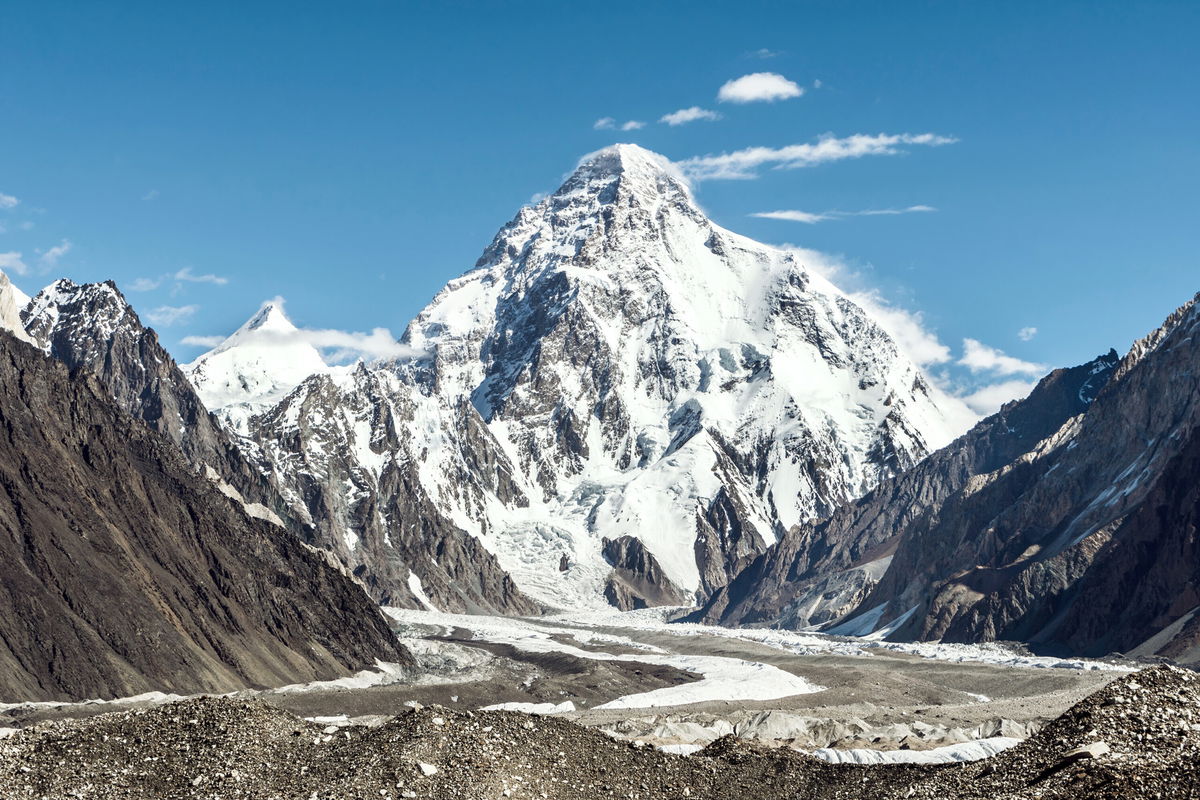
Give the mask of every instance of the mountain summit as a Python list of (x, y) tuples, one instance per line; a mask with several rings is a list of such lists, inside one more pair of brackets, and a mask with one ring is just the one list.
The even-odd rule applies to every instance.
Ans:
[(281, 301), (267, 301), (244, 325), (215, 347), (183, 368), (205, 405), (224, 419), (239, 433), (245, 433), (247, 420), (254, 414), (275, 404), (307, 377), (325, 371), (327, 366), (318, 349), (306, 340), (284, 312)]
[[(395, 530), (400, 518), (381, 513), (377, 505), (394, 501), (382, 484), (396, 481), (447, 530), (456, 529), (483, 545), (526, 593), (549, 605), (685, 603), (708, 596), (786, 530), (861, 494), (954, 438), (962, 408), (936, 390), (870, 315), (790, 251), (766, 246), (714, 225), (694, 202), (686, 182), (665, 157), (622, 143), (588, 155), (554, 194), (519, 212), (496, 236), (472, 271), (450, 282), (408, 326), (404, 339), (428, 357), (328, 373), (315, 350), (294, 333), (264, 334), (285, 320), (270, 306), (189, 369), (202, 397), (220, 407), (252, 450), (290, 495), (330, 516), (327, 542), (354, 566), (381, 573), (380, 593), (437, 603), (443, 559), (412, 557), (420, 539)], [(410, 542), (403, 558), (394, 550), (403, 536)]]

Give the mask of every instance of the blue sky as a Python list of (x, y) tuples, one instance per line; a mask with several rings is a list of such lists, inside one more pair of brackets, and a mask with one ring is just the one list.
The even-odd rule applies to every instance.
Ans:
[[(183, 337), (229, 333), (267, 298), (282, 294), (296, 323), (309, 327), (399, 332), (445, 281), (469, 269), (499, 227), (536, 193), (551, 191), (583, 154), (616, 141), (634, 141), (678, 161), (758, 147), (780, 149), (833, 137), (935, 134), (953, 144), (894, 144), (887, 154), (828, 160), (786, 170), (769, 161), (745, 170), (752, 177), (701, 180), (697, 199), (720, 225), (769, 243), (791, 243), (829, 253), (845, 264), (841, 280), (915, 313), (950, 354), (931, 368), (965, 388), (1034, 377), (1029, 366), (1076, 364), (1112, 346), (1122, 351), (1197, 290), (1200, 186), (1200, 4), (1194, 2), (798, 3), (111, 3), (6, 3), (0, 21), (0, 262), (29, 293), (61, 274), (81, 281), (114, 278), (181, 361), (199, 354)], [(804, 94), (751, 103), (717, 98), (723, 85), (754, 72), (780, 75)], [(672, 126), (659, 118), (692, 106), (721, 115)], [(775, 79), (750, 83), (740, 100), (763, 95)], [(795, 210), (806, 222), (752, 215)]]

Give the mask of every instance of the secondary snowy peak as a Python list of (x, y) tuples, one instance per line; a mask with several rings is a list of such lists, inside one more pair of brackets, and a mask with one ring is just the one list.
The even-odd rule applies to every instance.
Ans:
[(220, 344), (183, 368), (206, 407), (223, 417), (240, 433), (245, 433), (248, 417), (274, 405), (309, 376), (329, 370), (317, 348), (308, 341), (286, 315), (279, 302), (266, 302), (247, 322)]

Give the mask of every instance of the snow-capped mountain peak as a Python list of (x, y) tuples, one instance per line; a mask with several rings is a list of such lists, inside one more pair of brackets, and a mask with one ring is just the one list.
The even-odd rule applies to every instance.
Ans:
[[(280, 396), (246, 380), (247, 369), (215, 370), (220, 358), (245, 351), (264, 334), (254, 328), (193, 365), (201, 395), (213, 396), (203, 379), (221, 375), (222, 405), (254, 403), (263, 412), (241, 428), (295, 497), (337, 498), (329, 540), (351, 560), (377, 558), (409, 531), (393, 530), (378, 502), (403, 485), (453, 525), (478, 538), (525, 592), (550, 605), (678, 603), (713, 592), (785, 530), (870, 490), (878, 481), (912, 465), (959, 432), (943, 398), (865, 310), (804, 264), (802, 253), (761, 244), (713, 224), (696, 204), (686, 181), (667, 159), (636, 146), (620, 144), (586, 156), (555, 193), (522, 210), (498, 233), (472, 271), (450, 282), (408, 326), (404, 342), (427, 355), (418, 362), (393, 362), (305, 383), (268, 410), (263, 398)], [(407, 566), (424, 581), (435, 574), (421, 560)], [(259, 327), (284, 324), (265, 308)], [(301, 370), (280, 385), (294, 386)]]
[(182, 368), (208, 409), (227, 420), (235, 430), (244, 434), (246, 421), (253, 415), (272, 406), (309, 376), (325, 372), (329, 369), (320, 352), (287, 317), (280, 301), (268, 301), (245, 323), (221, 343)]

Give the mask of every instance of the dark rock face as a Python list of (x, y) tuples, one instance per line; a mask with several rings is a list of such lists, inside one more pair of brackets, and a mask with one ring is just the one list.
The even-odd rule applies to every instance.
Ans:
[(240, 449), (203, 405), (171, 356), (162, 347), (154, 330), (146, 328), (112, 282), (80, 285), (62, 278), (38, 294), (21, 314), (27, 332), (43, 350), (72, 369), (85, 369), (99, 377), (118, 406), (176, 444), (193, 464), (209, 466), (249, 502), (262, 503), (299, 533), (290, 511), (267, 476), (247, 460)]
[(156, 689), (172, 692), (221, 691), (337, 677), (371, 665), (377, 659), (406, 662), (408, 657), (364, 592), (322, 555), (272, 524), (252, 517), (194, 471), (173, 443), (115, 407), (107, 385), (89, 371), (72, 371), (4, 332), (0, 341), (0, 700), (38, 700), (125, 696)]
[[(1197, 493), (1197, 440), (1200, 430), (1200, 310), (1194, 300), (1175, 312), (1161, 328), (1135, 345), (1083, 415), (1071, 421), (1029, 453), (987, 476), (908, 530), (887, 575), (864, 605), (887, 603), (886, 615), (894, 616), (916, 607), (900, 635), (960, 641), (1014, 639), (1088, 655), (1132, 650), (1199, 607), (1200, 561), (1196, 559)], [(1177, 635), (1168, 631), (1143, 652), (1168, 652), (1194, 660), (1195, 630), (1187, 623)]]
[[(742, 574), (705, 609), (704, 618), (734, 623), (771, 622), (791, 625), (876, 615), (872, 628), (894, 621), (892, 638), (968, 642), (1016, 639), (1044, 651), (1096, 656), (1115, 651), (1166, 655), (1188, 662), (1200, 660), (1200, 554), (1197, 543), (1200, 497), (1200, 310), (1193, 299), (1114, 365), (1112, 355), (1076, 369), (1051, 374), (1026, 400), (1012, 404), (941, 452), (815, 527), (794, 531)], [(883, 575), (876, 581), (861, 574), (871, 564)]]
[(652, 553), (646, 549), (641, 540), (631, 536), (624, 536), (615, 540), (603, 539), (602, 555), (614, 569), (607, 579), (605, 587), (605, 597), (610, 604), (622, 610), (628, 610), (667, 605), (685, 605), (690, 598), (667, 578)]
[[(295, 535), (336, 554), (379, 602), (419, 608), (419, 601), (410, 588), (410, 573), (418, 576), (428, 597), (442, 610), (462, 612), (534, 613), (538, 607), (522, 595), (486, 549), (447, 520), (434, 506), (412, 474), (413, 463), (393, 463), (376, 487), (351, 466), (345, 438), (328, 444), (336, 455), (319, 465), (305, 464), (304, 449), (310, 438), (330, 438), (310, 424), (282, 431), (279, 424), (289, 405), (255, 422), (255, 429), (271, 442), (270, 450), (232, 433), (207, 411), (188, 380), (112, 283), (80, 285), (61, 279), (39, 294), (22, 314), (27, 331), (43, 349), (72, 368), (91, 371), (105, 384), (118, 406), (176, 443), (197, 469), (209, 468), (248, 502), (264, 505)], [(324, 421), (336, 416), (342, 406), (356, 404), (371, 427), (375, 449), (395, 445), (405, 432), (387, 413), (379, 389), (363, 373), (358, 397), (340, 398), (324, 376), (315, 378), (294, 402)], [(511, 479), (506, 483), (505, 466), (481, 448), (477, 480), (491, 480), (490, 488), (501, 496), (512, 496)], [(469, 436), (469, 419), (462, 424)], [(354, 536), (354, 549), (345, 543)]]
[(693, 618), (732, 625), (771, 622), (793, 627), (827, 623), (848, 615), (866, 598), (889, 566), (891, 557), (908, 528), (924, 517), (935, 516), (939, 507), (976, 477), (1001, 468), (1027, 452), (1082, 411), (1110, 377), (1119, 359), (1114, 350), (1082, 366), (1051, 372), (1025, 399), (1009, 404), (945, 448), (933, 454), (912, 469), (884, 482), (859, 500), (842, 506), (827, 519), (793, 528), (721, 590)]
[[(406, 432), (417, 412), (413, 402), (389, 378), (361, 367), (339, 386), (324, 374), (309, 378), (276, 407), (250, 420), (250, 438), (243, 445), (260, 451), (262, 461), (312, 526), (314, 541), (348, 565), (376, 600), (385, 605), (421, 608), (422, 601), (412, 587), (417, 584), (430, 602), (440, 610), (458, 613), (535, 614), (541, 607), (523, 594), (483, 544), (447, 519), (418, 477), (421, 453), (398, 459), (390, 454), (407, 452)], [(443, 487), (444, 492), (469, 493), (482, 481), (494, 492), (518, 499), (507, 460), (486, 442), (487, 432), (470, 405), (462, 404), (455, 429), (462, 444), (462, 477)]]

